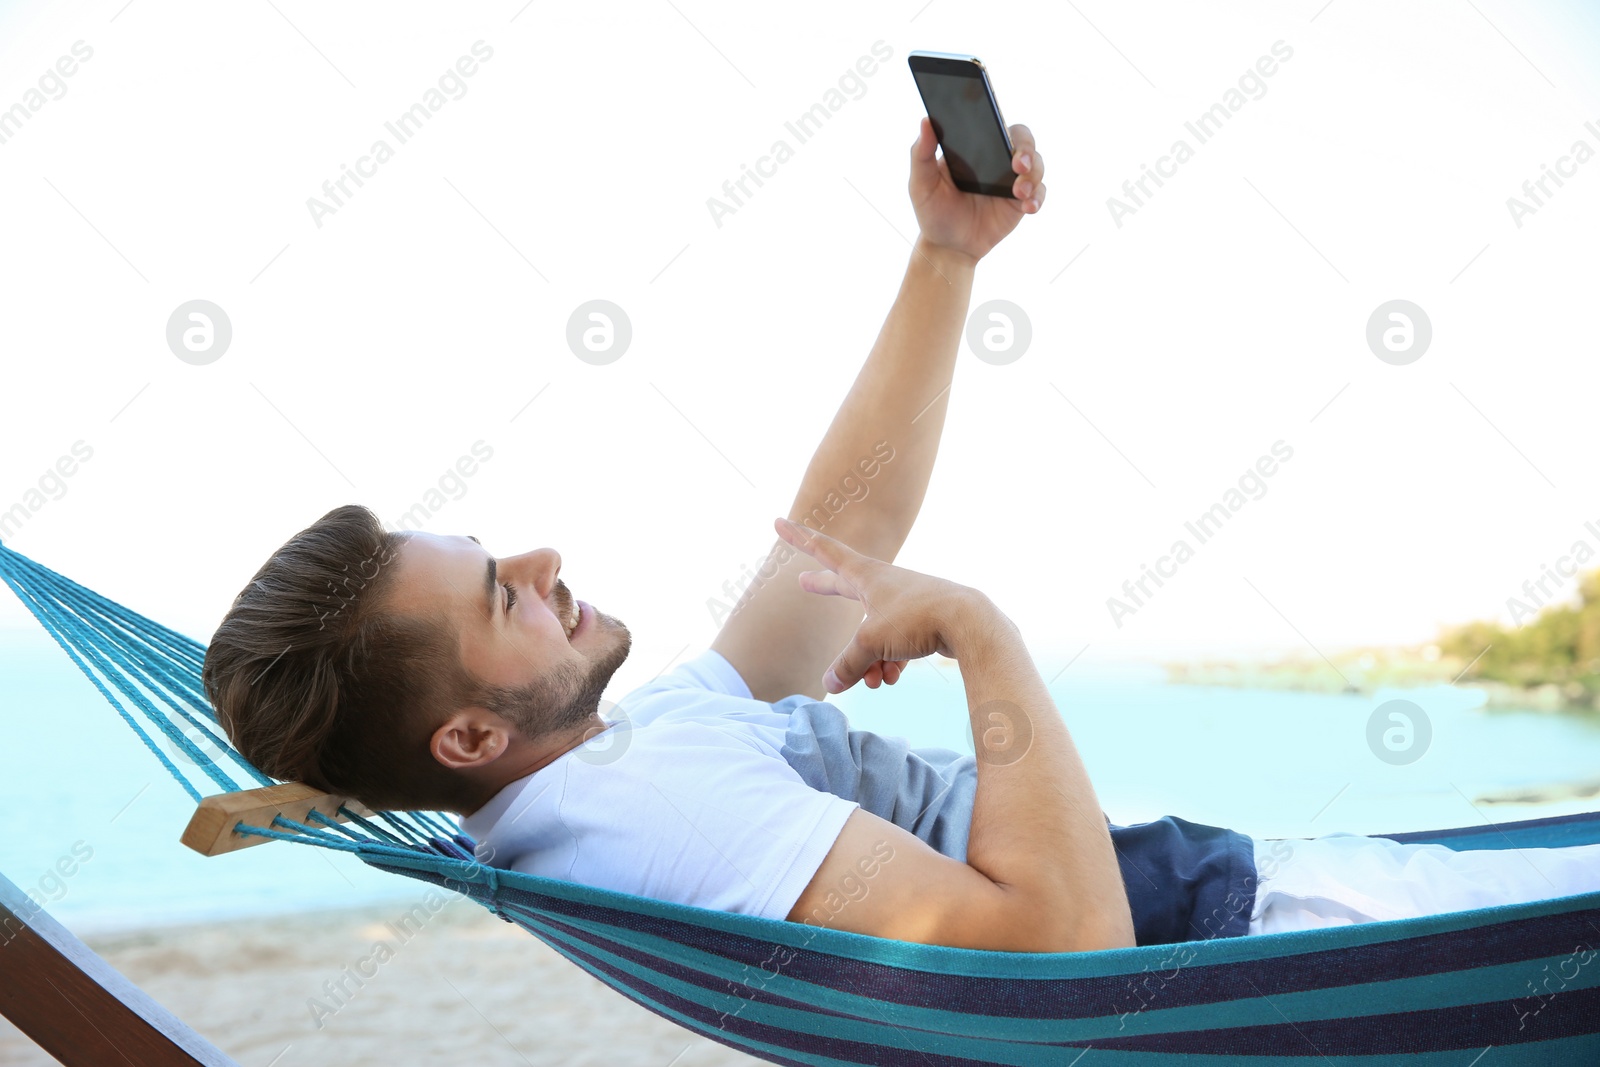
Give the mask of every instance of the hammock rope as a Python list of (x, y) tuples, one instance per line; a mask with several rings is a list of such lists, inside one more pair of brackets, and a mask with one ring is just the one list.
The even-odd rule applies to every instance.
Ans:
[[(486, 866), (475, 858), (474, 843), (438, 812), (363, 812), (342, 806), (339, 820), (314, 809), (299, 820), (277, 814), (268, 825), (237, 824), (238, 834), (344, 852), (374, 867), (469, 897), (640, 1005), (698, 1034), (774, 1063), (815, 1067), (962, 1067), (987, 1063), (1056, 1067), (1210, 1065), (1214, 1067), (1397, 1063), (1443, 1067), (1520, 1065), (1600, 1063), (1600, 893), (1390, 922), (1074, 954), (998, 953), (890, 941), (817, 926), (684, 906)], [(203, 788), (228, 793), (275, 784), (230, 746), (200, 683), (205, 646), (115, 603), (0, 544), (0, 576), (169, 774), (199, 803)], [(1383, 836), (1402, 841), (1433, 841), (1457, 848), (1523, 848), (1600, 843), (1600, 813)]]

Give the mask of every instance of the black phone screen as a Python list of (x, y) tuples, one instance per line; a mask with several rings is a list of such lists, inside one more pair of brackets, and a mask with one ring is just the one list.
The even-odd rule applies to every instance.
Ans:
[(913, 74), (955, 184), (964, 191), (1009, 197), (1016, 176), (1011, 166), (1011, 150), (982, 74), (975, 70), (973, 75), (939, 73), (914, 69)]

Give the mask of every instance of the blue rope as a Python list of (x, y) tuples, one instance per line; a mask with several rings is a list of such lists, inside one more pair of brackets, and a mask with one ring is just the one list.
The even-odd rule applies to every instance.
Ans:
[[(203, 797), (178, 769), (122, 704), (107, 688), (67, 642), (54, 622), (39, 610), (35, 610), (31, 595), (16, 584), (10, 572), (0, 575), (36, 617), (46, 631), (79, 667), (105, 698), (112, 705), (149, 751), (158, 759), (168, 772), (189, 794), (197, 804)], [(0, 556), (0, 565), (4, 562)]]
[[(180, 698), (211, 725), (216, 725), (215, 715), (205, 697), (200, 676), (202, 664), (192, 662), (187, 657), (175, 655), (171, 650), (147, 640), (136, 631), (128, 629), (127, 623), (101, 616), (101, 621), (106, 624), (98, 632), (130, 655), (149, 662), (145, 668), (176, 696)], [(59, 601), (81, 617), (91, 614), (90, 607), (67, 597)]]
[[(218, 786), (227, 791), (238, 791), (240, 785), (213, 762), (168, 716), (157, 710), (145, 694), (132, 680), (141, 674), (123, 655), (81, 621), (68, 617), (57, 621), (73, 637), (75, 646), (93, 661), (105, 678), (143, 711), (146, 717), (204, 773)], [(173, 774), (187, 780), (164, 755), (163, 762)], [(123, 670), (114, 670), (105, 663), (107, 656)]]
[[(157, 732), (218, 787), (230, 793), (240, 790), (240, 782), (218, 762), (224, 756), (254, 785), (272, 785), (274, 780), (252, 765), (229, 743), (205, 694), (201, 675), (206, 646), (136, 613), (0, 544), (0, 576), (175, 781), (198, 803), (204, 796), (156, 739)], [(374, 819), (341, 809), (356, 825), (348, 826), (314, 812), (309, 821), (331, 824), (336, 833), (278, 816), (273, 823), (288, 830), (239, 825), (236, 831), (324, 847), (341, 847), (385, 856), (451, 855), (456, 834), (435, 812), (378, 812)], [(220, 753), (215, 760), (206, 749)]]
[[(228, 754), (237, 765), (259, 785), (268, 785), (271, 781), (233, 751), (216, 725), (214, 714), (201, 695), (197, 672), (192, 668), (187, 679), (163, 663), (144, 664), (139, 668), (129, 667), (129, 657), (137, 655), (140, 650), (138, 641), (121, 638), (111, 630), (98, 630), (82, 621), (80, 615), (78, 625), (84, 638), (91, 646), (104, 649), (122, 665), (124, 673), (153, 691), (159, 686), (175, 699), (164, 699), (167, 704), (210, 745), (220, 752)], [(215, 767), (215, 762), (187, 736), (183, 729), (176, 732), (184, 751), (200, 765)], [(228, 784), (212, 775), (214, 781), (228, 789), (239, 788), (231, 777), (217, 768)], [(192, 714), (179, 700), (198, 710), (200, 715)]]
[(105, 612), (121, 619), (137, 631), (157, 637), (186, 652), (198, 670), (204, 658), (205, 646), (192, 638), (177, 632), (156, 621), (133, 612), (122, 605), (0, 544), (0, 555), (9, 556), (42, 577), (50, 578), (92, 603), (100, 605)]
[[(381, 835), (397, 847), (409, 848), (415, 850), (428, 849), (433, 851), (432, 840), (415, 836), (413, 844), (408, 844), (362, 817), (358, 815), (346, 806), (341, 805), (338, 811), (367, 829), (374, 835)], [(308, 813), (308, 821), (314, 821), (358, 841), (373, 841), (375, 837), (364, 837), (358, 834), (350, 826), (319, 811), (314, 809)], [(404, 820), (396, 820), (402, 827), (406, 826)]]
[(437, 813), (429, 812), (416, 812), (415, 816), (418, 822), (430, 830), (432, 834), (442, 834), (446, 836), (452, 836), (457, 833), (457, 829), (447, 824)]
[(399, 832), (401, 836), (407, 840), (411, 847), (425, 848), (425, 836), (419, 827), (413, 824), (413, 820), (402, 818), (396, 813), (378, 812), (377, 817)]
[(197, 656), (187, 649), (176, 647), (138, 628), (139, 617), (120, 609), (116, 614), (106, 611), (115, 604), (33, 563), (33, 575), (42, 587), (50, 590), (56, 602), (81, 618), (99, 620), (104, 624), (98, 632), (130, 651), (165, 660), (155, 668), (166, 682), (185, 695), (194, 708), (214, 723), (215, 716), (204, 696), (200, 675), (203, 665), (203, 654)]
[(404, 844), (401, 839), (365, 817), (341, 805), (340, 812), (365, 829), (377, 840)]
[(308, 812), (307, 821), (319, 823), (354, 840), (358, 841), (363, 839), (346, 825), (338, 820), (330, 818), (321, 811), (314, 809)]
[(272, 825), (277, 826), (281, 825), (320, 841), (330, 841), (342, 843), (339, 838), (322, 830), (278, 814), (273, 818)]
[(315, 845), (353, 853), (361, 852), (361, 846), (336, 839), (322, 841), (296, 833), (280, 831), (250, 825), (243, 823), (237, 823), (234, 828), (235, 833), (259, 836), (272, 839)]
[(367, 841), (349, 841), (278, 814), (273, 820), (272, 826), (284, 825), (288, 830), (276, 830), (269, 827), (259, 827), (243, 823), (236, 824), (234, 832), (318, 846), (359, 855), (363, 857), (402, 858), (413, 861), (420, 857), (430, 861), (428, 868), (442, 873), (454, 869), (468, 870), (481, 865), (445, 856), (438, 851), (388, 845)]

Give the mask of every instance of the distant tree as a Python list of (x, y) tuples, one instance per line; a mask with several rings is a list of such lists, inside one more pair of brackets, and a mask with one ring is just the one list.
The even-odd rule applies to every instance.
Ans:
[(1570, 699), (1594, 704), (1600, 693), (1600, 569), (1580, 578), (1578, 605), (1549, 605), (1528, 623), (1509, 629), (1492, 622), (1473, 622), (1447, 629), (1439, 642), (1441, 650), (1471, 663), (1462, 676), (1528, 687), (1549, 684), (1562, 685)]

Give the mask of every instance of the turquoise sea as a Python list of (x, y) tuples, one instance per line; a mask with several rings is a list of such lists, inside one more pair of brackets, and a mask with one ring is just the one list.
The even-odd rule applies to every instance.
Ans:
[[(1097, 664), (1086, 657), (1056, 676), (1071, 657), (1039, 654), (1039, 663), (1091, 773), (1101, 804), (1114, 821), (1125, 824), (1171, 814), (1260, 836), (1307, 835), (1336, 830), (1379, 832), (1496, 822), (1600, 807), (1600, 797), (1572, 797), (1573, 787), (1600, 782), (1600, 725), (1590, 718), (1525, 711), (1482, 711), (1469, 691), (1445, 687), (1405, 692), (1427, 715), (1433, 735), (1423, 756), (1403, 766), (1383, 761), (1368, 746), (1368, 718), (1391, 693), (1373, 698), (1168, 685), (1154, 666)], [(0, 838), (0, 871), (80, 932), (351, 905), (415, 896), (414, 884), (321, 849), (270, 844), (207, 860), (178, 844), (194, 805), (64, 655), (43, 634), (7, 633), (0, 645), (0, 807), (8, 816)], [(853, 691), (836, 699), (858, 727), (911, 737), (916, 743), (970, 749), (961, 682), (953, 667), (923, 661), (892, 688)], [(1484, 798), (1513, 791), (1560, 794), (1570, 799), (1531, 803), (1493, 803)]]

